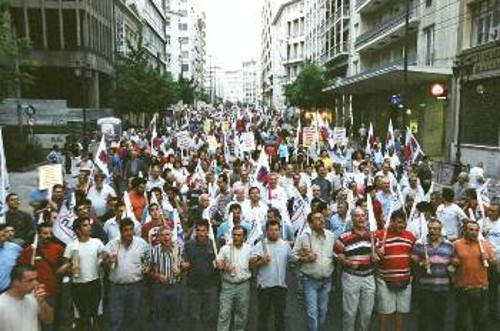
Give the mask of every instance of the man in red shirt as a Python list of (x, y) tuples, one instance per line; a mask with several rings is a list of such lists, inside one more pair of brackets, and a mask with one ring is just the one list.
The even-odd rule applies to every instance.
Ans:
[[(39, 282), (45, 286), (46, 297), (46, 301), (51, 307), (55, 309), (55, 304), (57, 296), (59, 292), (59, 288), (57, 276), (57, 270), (62, 266), (64, 249), (60, 244), (56, 243), (52, 240), (52, 231), (51, 226), (47, 223), (43, 223), (38, 226), (38, 244), (36, 248), (36, 253), (33, 260), (34, 249), (32, 245), (27, 246), (22, 252), (17, 261), (21, 264), (32, 264), (33, 262), (37, 272)], [(43, 325), (43, 330), (52, 330), (51, 325)]]
[(387, 330), (387, 320), (391, 315), (395, 314), (395, 331), (403, 330), (404, 314), (410, 313), (411, 293), (411, 281), (410, 266), (412, 249), (416, 239), (412, 233), (406, 230), (406, 215), (402, 208), (393, 212), (390, 216), (390, 224), (388, 229), (376, 231), (377, 246), (376, 251), (379, 258), (376, 281), (377, 286), (376, 297), (376, 308), (378, 315), (378, 330)]
[(151, 220), (143, 225), (141, 230), (142, 234), (142, 238), (152, 246), (159, 244), (158, 235), (158, 230), (160, 226), (165, 226), (169, 228), (169, 229), (173, 229), (174, 224), (172, 220), (169, 220), (165, 218), (158, 204), (154, 203), (149, 205), (148, 209), (151, 219)]
[(147, 202), (145, 194), (146, 181), (142, 178), (137, 177), (132, 179), (131, 184), (133, 190), (127, 193), (129, 197), (131, 204), (132, 210), (137, 221), (142, 222), (142, 217), (143, 209), (147, 206)]

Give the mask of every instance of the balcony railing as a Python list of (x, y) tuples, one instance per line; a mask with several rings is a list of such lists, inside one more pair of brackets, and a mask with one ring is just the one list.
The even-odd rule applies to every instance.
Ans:
[(356, 10), (360, 8), (362, 6), (367, 2), (370, 0), (356, 0)]
[[(395, 60), (384, 62), (382, 62), (372, 66), (366, 70), (362, 71), (358, 74), (354, 76), (349, 77), (351, 78), (352, 77), (370, 74), (388, 68), (395, 66), (399, 66), (404, 65), (404, 58), (400, 58)], [(408, 64), (412, 66), (417, 65), (417, 54), (413, 53), (408, 55)]]
[(348, 44), (349, 43), (345, 42), (344, 43), (338, 44), (330, 48), (329, 50), (322, 54), (323, 55), (320, 57), (320, 61), (323, 65), (324, 64), (332, 60), (341, 55), (347, 55), (348, 53)]
[[(385, 34), (394, 28), (402, 24), (404, 24), (406, 15), (405, 11), (398, 14), (381, 23), (376, 25), (368, 31), (362, 34), (356, 38), (355, 47), (358, 48), (362, 45), (372, 41), (380, 36)], [(416, 10), (412, 10), (414, 11), (410, 11), (410, 20), (416, 17)]]

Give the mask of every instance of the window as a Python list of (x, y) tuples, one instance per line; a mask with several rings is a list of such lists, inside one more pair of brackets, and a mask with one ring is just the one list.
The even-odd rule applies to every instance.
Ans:
[(179, 10), (179, 15), (182, 17), (186, 17), (187, 15), (187, 10)]
[(476, 46), (500, 39), (500, 0), (486, 0), (479, 3), (472, 9), (473, 13), (473, 27), (472, 46)]
[(355, 61), (353, 61), (353, 75), (355, 75), (359, 73), (359, 61), (357, 60)]
[(188, 24), (186, 23), (179, 23), (179, 30), (182, 31), (187, 31), (188, 29)]
[(424, 29), (425, 43), (426, 47), (425, 52), (425, 65), (428, 66), (432, 66), (434, 63), (434, 35), (435, 29), (434, 25), (433, 25)]
[(425, 2), (426, 8), (428, 8), (432, 6), (432, 0), (426, 0), (426, 4)]
[(189, 70), (189, 64), (182, 64), (181, 69), (182, 72), (188, 72)]

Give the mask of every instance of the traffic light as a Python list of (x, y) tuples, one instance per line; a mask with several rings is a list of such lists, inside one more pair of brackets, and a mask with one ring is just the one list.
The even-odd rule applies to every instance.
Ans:
[(431, 85), (430, 90), (431, 95), (438, 100), (445, 100), (447, 99), (447, 95), (448, 93), (447, 88), (445, 84), (438, 83), (434, 83), (436, 84)]

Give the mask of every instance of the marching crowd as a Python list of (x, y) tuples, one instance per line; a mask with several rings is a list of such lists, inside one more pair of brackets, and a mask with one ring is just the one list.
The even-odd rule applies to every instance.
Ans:
[[(499, 204), (488, 196), (481, 165), (459, 175), (453, 187), (438, 187), (433, 181), (429, 158), (420, 151), (412, 155), (409, 140), (397, 133), (384, 143), (374, 138), (363, 126), (355, 136), (335, 144), (328, 124), (315, 119), (316, 141), (308, 147), (301, 135), (301, 125), (286, 123), (278, 112), (233, 108), (208, 108), (191, 110), (184, 118), (155, 116), (148, 128), (128, 130), (94, 150), (69, 139), (61, 150), (54, 148), (47, 160), (63, 164), (67, 180), (47, 190), (36, 189), (24, 198), (11, 191), (6, 198), (6, 222), (0, 225), (0, 330), (244, 330), (250, 322), (258, 323), (258, 330), (285, 330), (285, 313), (288, 303), (287, 288), (291, 278), (297, 281), (295, 300), (302, 300), (308, 330), (330, 330), (327, 315), (333, 310), (342, 311), (342, 330), (408, 329), (405, 319), (411, 310), (418, 310), (418, 330), (444, 330), (449, 307), (453, 305), (456, 330), (485, 330), (497, 320), (498, 288), (500, 277), (500, 237)], [(20, 210), (20, 198), (29, 200), (32, 212)], [(331, 305), (332, 296), (340, 296), (341, 306)], [(258, 306), (258, 316), (249, 315), (251, 306)], [(249, 133), (254, 146), (240, 140)]]

